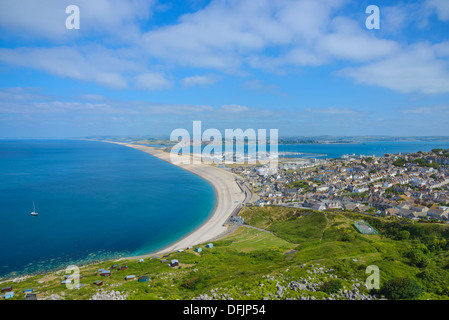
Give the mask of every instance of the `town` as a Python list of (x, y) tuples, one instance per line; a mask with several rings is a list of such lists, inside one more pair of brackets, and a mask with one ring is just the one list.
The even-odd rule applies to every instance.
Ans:
[(286, 206), (300, 208), (308, 208), (320, 211), (327, 210), (347, 210), (370, 214), (390, 217), (395, 216), (425, 222), (449, 222), (449, 150), (433, 149), (432, 151), (407, 154), (386, 154), (382, 157), (346, 155), (339, 159), (302, 159), (288, 160), (284, 159), (279, 161), (279, 170), (271, 172), (267, 166), (241, 165), (227, 169), (242, 177), (245, 185), (249, 186), (253, 194), (251, 204), (262, 207), (268, 205)]

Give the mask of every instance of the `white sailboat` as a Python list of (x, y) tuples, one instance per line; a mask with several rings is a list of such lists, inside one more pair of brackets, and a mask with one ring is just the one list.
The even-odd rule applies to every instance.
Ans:
[(31, 213), (32, 216), (37, 216), (38, 214), (35, 209), (35, 205), (33, 200), (33, 211)]

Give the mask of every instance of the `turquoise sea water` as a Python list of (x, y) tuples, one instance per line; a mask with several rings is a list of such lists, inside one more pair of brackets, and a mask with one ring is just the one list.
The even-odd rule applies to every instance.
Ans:
[[(209, 183), (193, 174), (135, 149), (108, 143), (85, 141), (64, 141), (30, 140), (26, 141), (0, 141), (0, 277), (4, 277), (63, 268), (73, 263), (78, 264), (110, 258), (148, 253), (162, 248), (180, 239), (198, 227), (210, 217), (216, 205), (215, 191)], [(34, 200), (39, 217), (31, 216)]]

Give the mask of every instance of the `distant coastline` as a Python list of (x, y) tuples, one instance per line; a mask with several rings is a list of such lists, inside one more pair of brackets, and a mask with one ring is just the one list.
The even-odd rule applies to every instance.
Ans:
[[(449, 142), (449, 136), (333, 136), (329, 135), (315, 136), (287, 136), (279, 136), (279, 145), (302, 144), (358, 144), (378, 142), (392, 142), (396, 143), (405, 142), (415, 142), (419, 143), (432, 142)], [(94, 136), (82, 138), (80, 139), (88, 139), (100, 141), (114, 141), (126, 143), (157, 145), (175, 145), (174, 141), (170, 141), (169, 135), (157, 135), (155, 136), (147, 135), (145, 136)], [(224, 143), (225, 139), (221, 141)]]

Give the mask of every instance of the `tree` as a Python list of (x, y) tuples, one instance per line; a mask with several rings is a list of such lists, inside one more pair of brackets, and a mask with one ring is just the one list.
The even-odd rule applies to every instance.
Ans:
[(407, 161), (404, 159), (400, 158), (396, 160), (393, 163), (394, 166), (401, 167), (405, 165), (406, 163), (407, 165)]
[(386, 282), (381, 288), (380, 293), (389, 299), (393, 299), (414, 300), (418, 299), (424, 289), (421, 285), (414, 280), (406, 277), (397, 277), (399, 278), (392, 279)]

